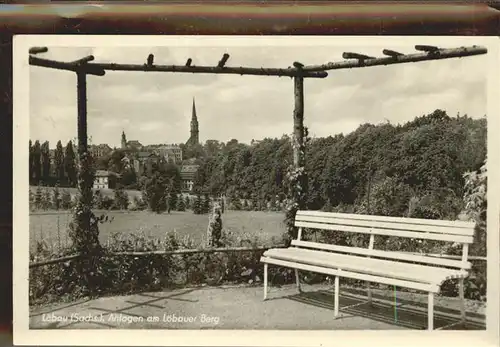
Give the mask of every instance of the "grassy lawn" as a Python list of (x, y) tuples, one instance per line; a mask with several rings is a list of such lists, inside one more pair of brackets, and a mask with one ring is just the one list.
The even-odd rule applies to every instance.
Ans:
[[(113, 221), (99, 225), (101, 243), (104, 244), (112, 234), (119, 233), (124, 236), (142, 231), (149, 236), (163, 238), (167, 232), (176, 232), (180, 239), (188, 235), (197, 244), (204, 240), (208, 223), (208, 215), (195, 215), (191, 211), (183, 212), (174, 211), (170, 214), (157, 214), (146, 211), (95, 211), (96, 215), (105, 214)], [(285, 229), (283, 222), (284, 217), (282, 213), (264, 212), (234, 211), (227, 211), (223, 215), (223, 228), (228, 232), (239, 235), (243, 238), (250, 239), (257, 236), (262, 240), (263, 246), (271, 243), (273, 237), (279, 241)], [(30, 247), (35, 247), (36, 241), (45, 240), (49, 246), (57, 249), (59, 241), (63, 247), (68, 242), (67, 229), (72, 217), (68, 211), (51, 212), (31, 212), (30, 217)]]

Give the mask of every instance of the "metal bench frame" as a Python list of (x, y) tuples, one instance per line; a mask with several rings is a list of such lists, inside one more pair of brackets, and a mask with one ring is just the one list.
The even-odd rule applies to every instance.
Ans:
[[(447, 279), (459, 279), (459, 295), (461, 303), (461, 313), (460, 320), (435, 330), (439, 330), (466, 322), (466, 316), (464, 294), (464, 279), (468, 274), (471, 268), (471, 264), (468, 260), (468, 253), (469, 245), (473, 242), (474, 226), (473, 222), (432, 220), (337, 213), (314, 211), (297, 211), (294, 225), (299, 228), (297, 240), (292, 240), (290, 249), (305, 249), (336, 254), (348, 255), (359, 261), (359, 256), (371, 257), (395, 263), (412, 263), (416, 266), (436, 267), (442, 267), (459, 271), (461, 274), (444, 279), (439, 283), (434, 283), (430, 281), (423, 282), (400, 279), (390, 276), (384, 277), (379, 274), (375, 275), (360, 270), (354, 271), (345, 270), (335, 264), (329, 266), (310, 264), (306, 262), (290, 260), (272, 256), (272, 252), (280, 249), (272, 249), (264, 253), (260, 260), (264, 265), (264, 300), (267, 300), (268, 286), (268, 265), (271, 264), (295, 269), (296, 287), (300, 291), (299, 270), (326, 274), (334, 276), (334, 316), (339, 317), (339, 278), (343, 277), (367, 281), (367, 302), (349, 306), (352, 307), (367, 303), (372, 304), (371, 282), (410, 288), (423, 291), (428, 293), (428, 330), (434, 330), (434, 295), (439, 292), (441, 283)], [(462, 259), (458, 260), (434, 257), (423, 254), (415, 254), (374, 249), (375, 235), (393, 236), (417, 239), (434, 240), (458, 243), (462, 244)], [(368, 248), (352, 247), (305, 241), (301, 240), (303, 228), (370, 234)]]

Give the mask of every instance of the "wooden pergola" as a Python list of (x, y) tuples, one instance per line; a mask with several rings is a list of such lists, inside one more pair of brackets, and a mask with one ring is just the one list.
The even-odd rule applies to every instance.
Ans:
[[(488, 50), (484, 47), (476, 46), (453, 48), (446, 49), (427, 45), (415, 45), (416, 53), (405, 54), (388, 49), (382, 49), (383, 57), (374, 57), (358, 53), (348, 52), (343, 53), (343, 61), (308, 66), (298, 62), (293, 62), (293, 67), (283, 68), (239, 67), (230, 67), (226, 66), (230, 54), (224, 54), (216, 66), (195, 66), (190, 57), (184, 65), (154, 65), (154, 57), (151, 53), (144, 64), (95, 63), (92, 54), (72, 62), (65, 62), (39, 58), (36, 54), (43, 53), (49, 50), (45, 47), (32, 47), (29, 51), (29, 65), (75, 72), (77, 77), (78, 133), (78, 153), (80, 160), (87, 152), (87, 75), (104, 76), (107, 70), (117, 71), (155, 72), (219, 74), (250, 75), (293, 78), (295, 107), (293, 113), (293, 165), (295, 172), (295, 177), (298, 188), (293, 198), (297, 208), (304, 208), (307, 180), (304, 170), (305, 162), (304, 129), (304, 78), (326, 78), (329, 70), (348, 69), (417, 62), (472, 56), (486, 54)], [(84, 179), (79, 179), (79, 187), (82, 195), (92, 196), (92, 182), (88, 182)], [(89, 211), (91, 201), (87, 201)]]

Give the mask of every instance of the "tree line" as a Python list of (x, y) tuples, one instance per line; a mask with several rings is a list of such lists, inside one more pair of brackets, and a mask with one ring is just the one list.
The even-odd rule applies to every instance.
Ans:
[[(388, 123), (378, 125), (362, 124), (354, 131), (346, 135), (341, 134), (324, 138), (306, 138), (306, 170), (308, 177), (307, 208), (313, 210), (334, 210), (397, 216), (421, 216), (425, 218), (455, 218), (463, 208), (464, 172), (479, 170), (486, 157), (486, 118), (472, 119), (466, 115), (451, 117), (444, 111), (439, 109), (403, 124), (395, 125)], [(267, 209), (271, 206), (282, 206), (288, 195), (287, 178), (292, 160), (291, 138), (285, 134), (282, 138), (267, 138), (249, 145), (240, 143), (235, 140), (219, 147), (209, 155), (205, 156), (195, 178), (194, 187), (195, 192), (206, 192), (213, 195), (224, 194), (235, 203), (228, 207), (239, 209), (241, 200), (248, 200), (255, 209)]]
[(76, 187), (77, 181), (77, 160), (72, 141), (69, 141), (64, 149), (60, 140), (59, 140), (54, 151), (53, 161), (50, 154), (49, 140), (42, 143), (37, 139), (33, 144), (31, 138), (29, 141), (29, 179), (30, 185), (36, 185), (55, 186), (56, 184), (67, 187)]

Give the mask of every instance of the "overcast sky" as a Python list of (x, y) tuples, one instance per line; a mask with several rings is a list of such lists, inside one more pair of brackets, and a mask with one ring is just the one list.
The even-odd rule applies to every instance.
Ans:
[[(292, 132), (293, 94), (293, 83), (290, 78), (264, 77), (255, 76), (125, 72), (108, 71), (104, 77), (88, 76), (88, 132), (93, 144), (106, 143), (112, 146), (119, 146), (122, 129), (126, 132), (128, 140), (137, 140), (144, 144), (186, 142), (189, 137), (192, 99), (196, 100), (201, 142), (212, 138), (225, 142), (233, 138), (248, 143), (253, 139), (281, 136)], [(330, 71), (326, 79), (307, 79), (305, 83), (305, 123), (312, 135), (320, 137), (353, 131), (361, 124), (367, 122), (375, 124), (388, 121), (394, 124), (405, 122), (439, 108), (447, 111), (449, 115), (466, 114), (477, 119), (486, 115), (487, 55), (473, 57), (379, 67)], [(144, 63), (148, 54), (153, 53), (157, 64), (184, 64), (188, 57), (193, 58), (193, 65), (215, 65), (226, 51), (231, 56), (226, 66), (277, 67), (289, 67), (295, 60), (307, 65), (342, 60), (342, 52), (351, 51), (380, 56), (382, 48), (389, 48), (405, 53), (414, 53), (413, 45), (425, 43), (408, 37), (404, 45), (391, 45), (389, 40), (382, 46), (329, 46), (321, 45), (306, 47), (295, 46), (209, 47), (105, 47), (83, 48), (49, 47), (49, 52), (39, 56), (62, 61), (71, 61), (90, 54), (94, 55), (97, 62)], [(65, 143), (77, 135), (76, 77), (74, 73), (30, 66), (30, 136), (32, 140), (50, 141), (51, 149), (59, 139)], [(473, 37), (459, 45), (474, 45)], [(456, 47), (455, 43), (451, 46), (444, 40), (441, 48)]]

